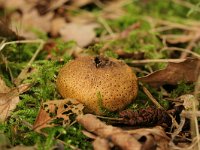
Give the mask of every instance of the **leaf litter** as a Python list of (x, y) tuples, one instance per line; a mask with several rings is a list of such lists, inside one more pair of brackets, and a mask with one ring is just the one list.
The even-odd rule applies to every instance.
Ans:
[(10, 89), (12, 88), (7, 87), (5, 83), (2, 79), (1, 77), (0, 80), (0, 88), (1, 86), (0, 91), (0, 121), (2, 122), (6, 120), (10, 115), (11, 113), (16, 107), (20, 100), (19, 95), (25, 92), (30, 89), (31, 84), (22, 84), (17, 87)]
[(179, 63), (169, 63), (167, 67), (164, 69), (156, 71), (144, 77), (139, 78), (140, 81), (148, 84), (154, 87), (159, 87), (163, 85), (168, 84), (175, 85), (182, 81), (186, 82), (187, 83), (191, 83), (196, 82), (199, 76), (200, 70), (200, 60), (198, 59), (189, 58), (184, 61)]
[[(172, 105), (177, 106), (170, 110), (162, 110), (155, 108), (146, 108), (135, 111), (127, 111), (121, 112), (120, 116), (123, 120), (123, 123), (129, 126), (129, 130), (123, 130), (122, 127), (115, 127), (116, 124), (108, 125), (99, 120), (92, 114), (83, 115), (83, 105), (74, 100), (69, 99), (65, 100), (54, 100), (48, 101), (42, 104), (38, 115), (32, 128), (39, 133), (41, 129), (48, 127), (60, 126), (68, 126), (77, 116), (77, 120), (91, 135), (87, 137), (94, 139), (93, 146), (94, 149), (110, 149), (114, 147), (125, 149), (150, 149), (169, 149), (170, 142), (174, 144), (173, 140), (177, 140), (178, 145), (172, 145), (172, 148), (180, 148), (180, 142), (175, 138), (183, 134), (180, 140), (184, 139), (184, 129), (179, 118), (190, 118), (195, 114), (191, 110), (193, 103), (191, 99), (195, 99), (194, 94), (192, 93), (185, 95), (180, 95), (177, 100)], [(11, 14), (11, 18), (17, 22), (13, 22), (19, 25), (17, 27), (21, 30), (20, 35), (29, 38), (37, 38), (36, 34), (30, 31), (30, 29), (36, 29), (49, 34), (53, 37), (60, 37), (65, 41), (75, 40), (78, 45), (78, 49), (84, 50), (80, 48), (86, 47), (95, 42), (120, 39), (126, 39), (132, 34), (134, 30), (139, 30), (143, 25), (139, 22), (134, 23), (122, 32), (114, 33), (107, 23), (104, 19), (115, 19), (125, 13), (121, 8), (125, 3), (122, 1), (105, 3), (102, 1), (93, 1), (89, 0), (68, 2), (68, 0), (57, 1), (49, 3), (47, 2), (37, 4), (30, 1), (21, 0), (16, 3), (12, 1), (0, 1), (2, 7), (19, 9)], [(197, 82), (199, 74), (199, 59), (191, 58), (187, 58), (190, 54), (185, 51), (181, 53), (179, 61), (184, 57), (184, 61), (176, 63), (174, 58), (170, 59), (172, 60), (165, 69), (159, 70), (153, 70), (150, 65), (150, 73), (146, 76), (138, 78), (140, 81), (157, 88), (163, 88), (162, 86), (167, 84), (176, 85), (183, 81), (187, 83), (193, 83)], [(177, 44), (184, 44), (186, 50), (193, 50), (199, 39), (199, 24), (195, 23), (188, 26), (188, 22), (183, 22), (183, 24), (147, 17), (146, 20), (153, 28), (153, 30), (159, 33), (159, 37), (165, 47)], [(7, 87), (0, 77), (0, 101), (3, 103), (0, 107), (2, 121), (6, 119), (14, 109), (19, 101), (19, 94), (28, 90), (30, 85), (22, 84), (15, 88), (11, 89)], [(96, 18), (96, 16), (91, 16), (86, 13), (80, 17), (63, 15), (63, 10), (70, 11), (87, 5), (94, 4), (103, 10), (102, 14)], [(134, 52), (124, 52), (122, 46), (112, 51), (122, 58), (135, 59), (145, 61), (145, 63), (152, 63), (146, 60), (144, 51)], [(101, 37), (96, 38), (96, 32), (93, 30), (99, 27), (104, 27), (108, 34), (106, 34)], [(141, 126), (142, 124), (153, 125), (161, 125), (153, 128), (145, 128), (130, 130), (130, 127)], [(169, 134), (163, 130), (167, 128), (161, 123), (169, 123), (168, 126), (172, 129)], [(181, 30), (181, 34), (172, 34), (169, 32), (177, 29)], [(103, 51), (113, 48), (109, 44), (100, 49)], [(11, 35), (18, 38), (15, 33), (10, 32), (6, 35)], [(180, 109), (176, 104), (183, 106), (185, 110)], [(186, 142), (185, 148), (192, 143)], [(102, 16), (103, 22), (98, 20)], [(165, 91), (165, 96), (170, 94)], [(75, 57), (82, 55), (78, 53)], [(152, 60), (154, 63), (159, 61)], [(171, 124), (170, 116), (173, 122)], [(86, 18), (90, 18), (89, 22)], [(171, 53), (176, 55), (176, 52)], [(5, 103), (7, 100), (9, 104)], [(164, 62), (170, 62), (166, 60)], [(170, 139), (170, 133), (172, 138)]]
[(84, 107), (83, 104), (80, 103), (76, 100), (72, 99), (65, 99), (63, 100), (53, 100), (43, 103), (40, 109), (39, 113), (33, 126), (33, 129), (37, 131), (39, 131), (43, 128), (55, 126), (57, 124), (52, 121), (61, 119), (60, 124), (66, 126), (73, 122), (74, 117), (75, 117), (82, 114), (84, 112), (82, 112)]
[(147, 129), (143, 128), (134, 130), (129, 130), (127, 131), (120, 128), (111, 126), (112, 125), (107, 125), (103, 122), (97, 119), (94, 115), (88, 114), (85, 115), (77, 117), (77, 121), (84, 126), (85, 129), (90, 132), (96, 135), (97, 135), (93, 143), (94, 149), (97, 150), (103, 147), (104, 148), (109, 150), (117, 146), (123, 150), (133, 150), (131, 149), (139, 150), (143, 149), (146, 150), (150, 148), (155, 148), (159, 150), (168, 150), (169, 148), (168, 144), (170, 139), (165, 133), (163, 129), (162, 128), (158, 126), (151, 129)]

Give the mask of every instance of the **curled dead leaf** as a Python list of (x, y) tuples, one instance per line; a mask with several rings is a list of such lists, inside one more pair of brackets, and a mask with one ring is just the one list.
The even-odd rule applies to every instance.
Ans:
[(140, 139), (142, 138), (146, 140), (143, 140), (143, 149), (152, 149), (150, 148), (154, 149), (156, 146), (156, 150), (168, 150), (169, 148), (169, 143), (170, 139), (165, 133), (162, 127), (158, 126), (157, 126), (153, 128), (144, 128), (132, 130), (128, 130), (127, 132), (131, 134), (133, 136), (138, 140), (142, 140)]
[[(77, 117), (77, 121), (82, 125), (90, 132), (94, 133), (100, 137), (110, 141), (117, 146), (118, 146), (123, 150), (141, 150), (142, 146), (136, 139), (129, 134), (123, 130), (119, 128), (111, 126), (112, 125), (106, 125), (106, 124), (102, 122), (93, 115), (91, 114), (87, 114), (85, 115), (79, 116)], [(103, 141), (104, 143), (106, 142), (104, 141)], [(107, 147), (107, 144), (106, 145)]]
[(29, 84), (22, 84), (15, 88), (11, 89), (8, 90), (8, 92), (6, 88), (5, 93), (0, 93), (0, 122), (5, 121), (5, 120), (16, 107), (20, 99), (19, 100), (19, 95), (24, 92), (28, 90), (29, 89), (31, 85)]
[(0, 93), (5, 93), (9, 91), (10, 89), (6, 84), (2, 78), (0, 76)]
[(177, 82), (183, 81), (187, 83), (191, 83), (197, 81), (200, 71), (200, 60), (195, 58), (189, 58), (184, 61), (179, 63), (169, 63), (167, 67), (164, 69), (156, 71), (144, 77), (139, 78), (139, 81), (146, 83), (152, 86), (153, 87), (158, 87), (166, 84), (175, 85), (179, 83)]
[(33, 129), (37, 131), (41, 131), (39, 130), (46, 127), (56, 126), (57, 124), (52, 122), (56, 119), (61, 119), (60, 123), (64, 125), (68, 125), (72, 122), (71, 117), (81, 115), (84, 107), (83, 104), (82, 104), (77, 101), (73, 99), (65, 99), (63, 100), (54, 100), (43, 103), (42, 107), (41, 107), (38, 115), (36, 119), (34, 124)]

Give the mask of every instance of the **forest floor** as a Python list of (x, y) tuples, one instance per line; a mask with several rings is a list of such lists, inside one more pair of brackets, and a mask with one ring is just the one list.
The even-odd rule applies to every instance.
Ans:
[[(178, 149), (200, 149), (199, 123), (198, 118), (200, 114), (199, 109), (200, 75), (200, 4), (198, 0), (121, 0), (69, 0), (51, 1), (45, 0), (41, 1), (21, 0), (0, 0), (0, 35), (1, 39), (0, 48), (0, 149), (4, 150), (31, 149), (47, 150), (56, 149), (61, 150), (65, 149), (100, 150), (118, 149), (127, 150), (131, 149), (142, 150), (155, 149), (159, 150)], [(106, 111), (105, 115), (85, 114), (84, 106), (77, 101), (69, 98), (65, 99), (59, 94), (56, 84), (57, 75), (61, 67), (68, 62), (81, 56), (99, 56), (110, 57), (124, 61), (135, 73), (138, 79), (138, 93), (136, 99), (123, 110), (115, 112)]]

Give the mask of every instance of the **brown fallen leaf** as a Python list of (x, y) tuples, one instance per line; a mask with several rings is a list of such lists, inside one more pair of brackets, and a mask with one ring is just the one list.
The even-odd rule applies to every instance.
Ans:
[(59, 34), (59, 30), (66, 25), (66, 20), (65, 22), (64, 18), (60, 17), (56, 18), (54, 18), (51, 22), (51, 28), (50, 33), (52, 37), (57, 37)]
[[(12, 18), (13, 24), (18, 31), (20, 35), (21, 35), (27, 38), (34, 38), (38, 37), (31, 31), (34, 29), (36, 29), (43, 32), (49, 32), (51, 28), (51, 20), (53, 17), (53, 12), (50, 12), (42, 16), (40, 15), (36, 9), (32, 9), (34, 10), (30, 10), (27, 12), (23, 12), (25, 13), (21, 16), (17, 15), (12, 15), (11, 20)], [(14, 31), (14, 28), (13, 29)]]
[(127, 132), (129, 133), (136, 138), (136, 139), (141, 141), (141, 138), (145, 139), (143, 141), (143, 149), (155, 149), (156, 147), (156, 150), (168, 150), (169, 148), (169, 143), (170, 139), (165, 133), (165, 132), (162, 127), (158, 126), (157, 126), (153, 128), (144, 128), (132, 130), (128, 130)]
[(6, 84), (2, 78), (1, 77), (0, 75), (0, 93), (7, 93), (10, 89)]
[(68, 125), (72, 122), (71, 117), (77, 116), (82, 114), (82, 111), (84, 107), (83, 104), (79, 103), (77, 100), (71, 99), (66, 99), (62, 100), (54, 100), (43, 103), (42, 107), (41, 107), (38, 115), (36, 119), (34, 124), (33, 129), (39, 132), (42, 128), (54, 126), (57, 124), (53, 122), (56, 119), (61, 119), (61, 123), (64, 125)]
[(181, 104), (184, 108), (184, 110), (189, 111), (191, 111), (193, 108), (193, 104), (194, 102), (197, 107), (199, 104), (199, 100), (198, 102), (194, 95), (190, 94), (185, 94), (183, 95), (182, 95), (175, 99), (177, 100), (174, 102), (175, 106), (181, 106)]
[(93, 143), (92, 143), (94, 150), (110, 150), (110, 148), (109, 141), (103, 138), (97, 137)]
[(136, 139), (129, 134), (123, 130), (119, 128), (111, 126), (112, 125), (106, 125), (106, 124), (102, 122), (93, 115), (91, 114), (88, 114), (80, 116), (77, 117), (77, 121), (86, 128), (89, 132), (93, 132), (94, 133), (100, 137), (110, 141), (123, 150), (141, 150), (142, 146)]
[(196, 82), (200, 72), (200, 60), (195, 58), (189, 58), (184, 61), (179, 63), (169, 63), (167, 67), (165, 69), (156, 71), (144, 77), (139, 78), (139, 81), (146, 83), (152, 86), (153, 87), (158, 87), (166, 84), (175, 85), (179, 82), (182, 81), (189, 83)]
[(84, 47), (88, 45), (93, 41), (96, 36), (94, 29), (99, 26), (97, 25), (99, 24), (94, 23), (86, 24), (70, 23), (67, 24), (61, 29), (59, 33), (60, 33), (60, 34), (63, 39), (63, 40), (67, 41), (72, 40), (76, 41), (77, 43), (80, 47)]
[(8, 40), (21, 40), (25, 38), (18, 36), (15, 32), (10, 29), (9, 28), (7, 23), (3, 21), (0, 21), (0, 36)]
[[(0, 88), (1, 89), (0, 94), (0, 122), (5, 121), (5, 120), (16, 107), (20, 99), (19, 98), (19, 94), (20, 94), (26, 91), (30, 88), (30, 84), (22, 84), (15, 88), (11, 89), (7, 88), (9, 87), (4, 87), (4, 92), (3, 90), (2, 92), (3, 88)], [(0, 84), (2, 85), (4, 85), (4, 83), (2, 84), (1, 77), (0, 80)]]
[(81, 7), (91, 3), (95, 1), (91, 0), (72, 0), (72, 4), (70, 4), (74, 7)]
[(32, 1), (22, 0), (16, 0), (18, 1), (14, 0), (8, 0), (10, 1), (0, 0), (0, 5), (4, 8), (9, 9), (7, 10), (12, 10), (16, 9), (20, 10), (24, 12), (24, 10), (28, 10), (33, 7), (34, 7), (35, 3), (33, 1), (31, 2)]

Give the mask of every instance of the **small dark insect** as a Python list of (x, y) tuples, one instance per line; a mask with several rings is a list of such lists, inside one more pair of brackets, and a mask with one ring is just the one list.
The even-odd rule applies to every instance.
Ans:
[(109, 62), (107, 58), (100, 56), (96, 56), (94, 59), (94, 60), (96, 67), (97, 68), (102, 67), (109, 64)]

